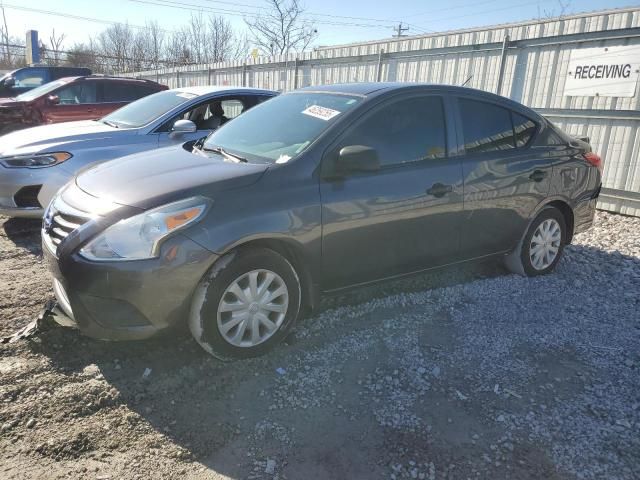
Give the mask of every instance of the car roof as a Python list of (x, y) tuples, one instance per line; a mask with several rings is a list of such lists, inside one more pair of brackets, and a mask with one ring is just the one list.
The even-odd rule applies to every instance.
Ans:
[(235, 91), (257, 92), (262, 93), (275, 94), (276, 92), (271, 90), (256, 88), (237, 86), (193, 86), (191, 87), (183, 87), (172, 89), (170, 90), (173, 91), (192, 94), (200, 96), (218, 92)]
[(486, 91), (467, 87), (443, 84), (404, 82), (366, 82), (364, 83), (347, 83), (306, 87), (292, 92), (293, 93), (302, 91), (357, 95), (365, 97), (371, 97), (390, 93), (396, 91), (419, 89), (431, 90), (432, 92), (450, 93), (462, 95), (469, 95), (475, 98), (502, 104), (511, 108), (525, 112), (530, 116), (541, 118), (534, 110), (508, 98)]

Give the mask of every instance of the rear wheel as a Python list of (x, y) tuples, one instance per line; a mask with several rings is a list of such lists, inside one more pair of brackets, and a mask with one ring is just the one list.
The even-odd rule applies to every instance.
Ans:
[(221, 359), (254, 357), (263, 354), (284, 339), (295, 323), (300, 310), (301, 288), (299, 278), (291, 264), (282, 256), (271, 250), (263, 248), (237, 250), (220, 259), (204, 277), (194, 292), (189, 321), (190, 329), (194, 337), (206, 351)]
[(560, 259), (566, 242), (566, 223), (563, 215), (558, 209), (552, 207), (543, 209), (530, 226), (522, 242), (520, 257), (524, 271), (529, 277), (548, 273), (553, 270)]

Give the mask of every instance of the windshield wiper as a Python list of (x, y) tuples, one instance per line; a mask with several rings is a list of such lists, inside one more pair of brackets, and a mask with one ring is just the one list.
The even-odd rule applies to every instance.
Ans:
[(120, 128), (119, 125), (114, 122), (105, 120), (102, 120), (102, 124), (103, 123), (109, 126), (116, 128)]
[(221, 155), (228, 159), (229, 159), (238, 163), (246, 163), (249, 161), (243, 157), (236, 154), (233, 154), (225, 150), (221, 147), (208, 148), (203, 146), (201, 149), (203, 151), (216, 153)]

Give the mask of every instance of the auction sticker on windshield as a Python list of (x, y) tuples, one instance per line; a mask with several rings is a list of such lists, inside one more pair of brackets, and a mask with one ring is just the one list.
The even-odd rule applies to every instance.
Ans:
[(328, 108), (316, 105), (312, 105), (304, 110), (302, 113), (307, 115), (327, 121), (333, 118), (342, 112)]

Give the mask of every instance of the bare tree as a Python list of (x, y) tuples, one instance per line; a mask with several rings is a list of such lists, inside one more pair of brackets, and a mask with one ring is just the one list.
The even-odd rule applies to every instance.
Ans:
[(317, 30), (307, 21), (303, 19), (304, 9), (298, 0), (268, 0), (269, 8), (267, 12), (254, 19), (244, 18), (250, 30), (253, 41), (260, 50), (269, 55), (286, 54), (292, 51), (304, 51), (317, 35)]
[(46, 51), (48, 54), (50, 51), (50, 55), (48, 55), (53, 65), (58, 65), (60, 61), (61, 55), (62, 46), (65, 38), (65, 34), (63, 33), (57, 37), (54, 28), (49, 38), (51, 49)]
[[(559, 17), (557, 18), (561, 18), (565, 16), (571, 5), (571, 0), (567, 0), (565, 1), (561, 0), (557, 0), (558, 5), (558, 9), (553, 8), (549, 10), (544, 9), (544, 18), (549, 19)], [(539, 13), (538, 17), (541, 18), (541, 16)]]
[(234, 57), (236, 47), (238, 43), (236, 37), (230, 23), (222, 17), (211, 15), (208, 22), (208, 30), (206, 47), (209, 55), (209, 62), (221, 62)]
[(165, 34), (163, 30), (161, 30), (157, 21), (152, 21), (147, 24), (148, 42), (148, 60), (154, 69), (159, 69), (165, 45)]
[(3, 6), (1, 6), (3, 20), (2, 35), (2, 40), (4, 44), (5, 48), (5, 56), (4, 61), (7, 66), (11, 66), (12, 62), (10, 44), (10, 40), (5, 11)]
[(109, 59), (105, 62), (108, 66), (108, 69), (119, 72), (127, 72), (129, 65), (130, 51), (134, 41), (134, 34), (131, 28), (128, 24), (114, 24), (102, 32), (98, 36), (98, 42), (100, 49), (100, 53)]
[(77, 67), (85, 67), (90, 68), (95, 72), (102, 71), (102, 67), (98, 62), (94, 45), (90, 41), (90, 44), (78, 43), (74, 44), (65, 54), (65, 65)]
[(189, 33), (183, 29), (174, 32), (169, 38), (165, 48), (166, 52), (166, 62), (173, 66), (178, 66), (192, 63), (192, 54), (189, 45)]

